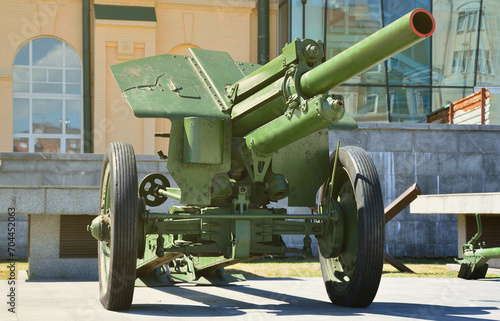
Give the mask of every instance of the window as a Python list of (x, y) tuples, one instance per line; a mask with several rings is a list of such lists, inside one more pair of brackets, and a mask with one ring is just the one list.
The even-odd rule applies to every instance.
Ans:
[(464, 29), (466, 14), (466, 12), (459, 12), (458, 22), (457, 27), (457, 31), (463, 31)]
[[(478, 26), (479, 12), (480, 6), (479, 1), (474, 1), (476, 2), (471, 2), (463, 5), (458, 8), (457, 32), (470, 31), (475, 31)], [(481, 30), (485, 30), (484, 18), (484, 14), (483, 12), (481, 22)]]
[(452, 67), (452, 73), (457, 73), (458, 68), (460, 59), (460, 53), (459, 51), (455, 51), (453, 56)]
[(379, 95), (375, 94), (371, 94), (366, 96), (365, 103), (366, 109), (366, 113), (373, 113), (377, 112), (378, 103), (378, 99)]
[(23, 45), (15, 56), (13, 70), (13, 151), (19, 152), (81, 153), (82, 149), (82, 68), (80, 59), (75, 51), (67, 44), (57, 39), (51, 38), (37, 38)]

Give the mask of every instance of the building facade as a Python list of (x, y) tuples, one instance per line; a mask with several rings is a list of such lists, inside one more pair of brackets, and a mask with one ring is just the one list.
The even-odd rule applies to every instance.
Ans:
[[(187, 49), (191, 47), (214, 50), (227, 51), (235, 61), (257, 62), (257, 0), (226, 0), (222, 1), (194, 0), (22, 0), (14, 2), (0, 1), (2, 41), (0, 48), (0, 92), (3, 98), (0, 104), (0, 152), (102, 153), (110, 142), (119, 140), (131, 143), (137, 154), (153, 154), (159, 149), (167, 149), (168, 140), (153, 137), (155, 132), (168, 132), (170, 124), (167, 119), (140, 119), (135, 117), (123, 98), (109, 70), (109, 65), (143, 57), (164, 54), (188, 55)], [(270, 53), (276, 53), (276, 1), (270, 1)]]

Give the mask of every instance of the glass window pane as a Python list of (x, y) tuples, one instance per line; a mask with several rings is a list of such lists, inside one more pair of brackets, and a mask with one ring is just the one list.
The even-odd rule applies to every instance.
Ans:
[[(326, 23), (327, 27), (326, 42), (326, 58), (330, 58), (350, 47), (377, 31), (382, 27), (382, 20), (381, 1), (369, 0), (346, 1), (328, 2)], [(385, 64), (382, 63), (345, 82), (351, 84), (377, 84), (382, 85), (386, 84)]]
[(62, 93), (62, 84), (39, 83), (33, 83), (33, 92), (36, 93)]
[(339, 86), (333, 89), (333, 93), (342, 95), (344, 98), (344, 105), (348, 113), (358, 122), (388, 122), (386, 87), (370, 86), (371, 87), (352, 86)]
[(309, 38), (315, 40), (319, 40), (323, 41), (324, 37), (324, 9), (323, 0), (310, 0), (306, 2), (305, 11), (305, 26), (306, 24), (305, 33), (305, 38)]
[(29, 83), (25, 82), (13, 82), (13, 92), (18, 93), (24, 92), (25, 93), (29, 92)]
[(14, 67), (13, 70), (13, 81), (29, 81), (29, 69), (27, 68), (18, 68)]
[(81, 85), (75, 85), (69, 84), (65, 86), (66, 88), (66, 94), (81, 94)]
[(76, 52), (68, 45), (66, 43), (65, 48), (65, 67), (81, 67), (80, 59)]
[(66, 100), (66, 134), (80, 134), (82, 126), (82, 100)]
[(500, 29), (500, 2), (495, 0), (483, 0), (483, 10), (482, 20), (483, 18), (485, 29), (480, 31), (479, 52), (479, 64), (483, 61), (484, 66), (480, 65), (476, 72), (476, 85), (488, 87), (489, 86), (500, 86), (500, 73), (495, 70), (499, 66), (500, 50), (500, 33), (498, 32)]
[(466, 12), (459, 12), (457, 27), (457, 31), (463, 31), (464, 29), (466, 16)]
[(14, 98), (13, 103), (13, 133), (29, 133), (29, 99)]
[(22, 46), (16, 55), (14, 61), (14, 65), (29, 65), (29, 43), (26, 43), (26, 44)]
[(302, 39), (303, 37), (303, 4), (299, 1), (291, 1), (290, 7), (291, 13), (291, 38), (292, 42), (295, 38), (299, 38)]
[(81, 71), (79, 70), (66, 70), (66, 82), (77, 83), (81, 83)]
[(29, 152), (29, 138), (19, 137), (14, 137), (13, 140), (13, 151), (16, 152)]
[[(409, 48), (393, 57), (388, 60), (388, 85), (395, 85), (424, 86), (430, 86), (431, 82), (431, 68), (430, 64), (431, 58), (431, 43), (429, 38)], [(413, 1), (383, 0), (384, 10), (384, 24), (385, 26), (395, 21), (412, 10), (419, 7), (430, 11), (431, 7), (430, 0)]]
[(56, 69), (49, 69), (48, 72), (49, 78), (49, 82), (62, 82), (63, 80), (62, 73), (63, 75), (62, 70)]
[[(433, 86), (449, 86), (474, 87), (475, 54), (476, 50), (477, 37), (479, 1), (474, 1), (466, 2), (462, 5), (458, 5), (454, 2), (440, 1), (434, 1), (433, 12), (434, 17), (438, 25), (434, 34), (431, 38), (433, 45), (433, 51), (432, 82)], [(496, 3), (497, 10), (500, 8)]]
[(33, 60), (33, 65), (38, 66), (62, 66), (63, 59), (62, 55), (63, 53), (62, 42), (59, 40), (51, 38), (39, 38), (32, 41), (33, 50), (32, 48)]
[(390, 108), (390, 116), (391, 122), (418, 122), (426, 119), (426, 114), (430, 112), (431, 108), (431, 88), (412, 88), (392, 87), (389, 88)]
[(66, 139), (66, 153), (81, 153), (81, 139)]
[(62, 133), (62, 100), (56, 99), (32, 99), (33, 119), (33, 133)]
[(54, 138), (35, 138), (34, 143), (34, 152), (58, 153), (60, 153), (60, 145), (61, 147), (60, 139)]
[(473, 93), (473, 88), (433, 88), (433, 102), (432, 111), (437, 110), (451, 103), (453, 103)]
[(47, 69), (43, 68), (44, 69), (34, 68), (32, 70), (32, 77), (33, 81), (47, 82)]

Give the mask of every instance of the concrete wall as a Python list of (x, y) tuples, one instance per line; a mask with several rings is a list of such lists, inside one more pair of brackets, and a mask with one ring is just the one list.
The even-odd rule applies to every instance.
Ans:
[[(343, 146), (352, 145), (364, 148), (372, 157), (379, 174), (383, 192), (385, 207), (389, 204), (414, 183), (418, 184), (423, 194), (500, 192), (500, 126), (419, 124), (375, 123), (360, 123), (358, 131), (348, 132), (330, 132), (330, 150), (334, 150), (338, 138)], [(394, 256), (429, 257), (457, 256), (457, 215), (420, 215), (410, 214), (407, 208), (386, 225), (386, 251)]]

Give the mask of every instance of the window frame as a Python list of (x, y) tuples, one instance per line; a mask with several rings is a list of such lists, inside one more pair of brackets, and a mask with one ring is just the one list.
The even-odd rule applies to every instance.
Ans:
[[(28, 109), (29, 127), (27, 133), (15, 132), (15, 123), (12, 130), (13, 136), (12, 141), (13, 151), (16, 151), (15, 140), (28, 140), (28, 145), (27, 152), (39, 152), (35, 148), (40, 139), (59, 139), (59, 145), (58, 153), (68, 153), (71, 149), (66, 146), (71, 140), (78, 139), (80, 142), (78, 148), (73, 152), (83, 153), (83, 74), (82, 61), (75, 49), (62, 40), (51, 37), (40, 37), (29, 40), (21, 46), (15, 56), (13, 64), (13, 73), (12, 90), (13, 98), (12, 103), (13, 113), (16, 113), (15, 99), (28, 99)], [(33, 100), (60, 100), (62, 107), (61, 117), (60, 121), (61, 133), (37, 133), (34, 129), (34, 111)], [(39, 39), (51, 39), (59, 41), (61, 44), (62, 66), (56, 66), (46, 65), (42, 66), (34, 65), (33, 57), (33, 42)], [(68, 106), (70, 101), (79, 101), (79, 121), (75, 123), (80, 132), (79, 134), (72, 134), (68, 133), (68, 124), (72, 124), (68, 117)], [(33, 84), (61, 84), (61, 93), (34, 92)], [(28, 64), (16, 65), (16, 60), (25, 46), (28, 46)], [(80, 75), (79, 83), (75, 82), (69, 82), (67, 79), (67, 72), (78, 71)], [(74, 66), (67, 66), (67, 55), (72, 54), (78, 58), (78, 67)], [(41, 70), (45, 70), (45, 82), (34, 80), (33, 73)], [(17, 81), (15, 74), (21, 70), (27, 70), (28, 80)], [(50, 73), (55, 70), (61, 72), (62, 77), (61, 81), (50, 81)], [(21, 84), (28, 83), (28, 91), (16, 91), (16, 84)], [(79, 86), (79, 93), (69, 93), (66, 91), (74, 85)], [(68, 54), (67, 50), (73, 51)], [(23, 50), (23, 54), (27, 53)]]

